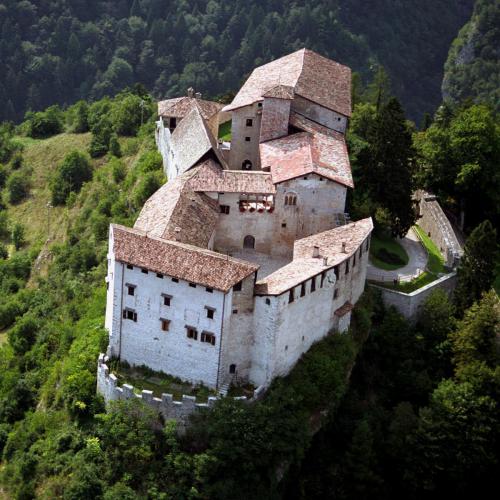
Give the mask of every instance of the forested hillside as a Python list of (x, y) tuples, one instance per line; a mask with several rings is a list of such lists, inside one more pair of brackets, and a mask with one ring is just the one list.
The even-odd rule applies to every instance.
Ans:
[(0, 120), (20, 121), (27, 110), (37, 111), (55, 103), (71, 104), (81, 98), (99, 99), (137, 82), (144, 84), (156, 98), (181, 94), (191, 85), (210, 97), (237, 90), (244, 76), (255, 66), (305, 46), (350, 66), (367, 80), (379, 63), (386, 68), (393, 82), (394, 92), (403, 102), (411, 118), (418, 119), (424, 111), (432, 112), (439, 103), (443, 66), (449, 46), (459, 29), (470, 16), (473, 0), (427, 0), (400, 2), (389, 0), (299, 0), (292, 2), (277, 0), (236, 0), (229, 2), (198, 0), (184, 2), (169, 0), (105, 0), (90, 2), (75, 0), (29, 1), (3, 0), (0, 4), (0, 98), (4, 104), (0, 110)]
[(500, 0), (477, 0), (471, 20), (464, 26), (453, 43), (445, 67), (445, 73), (442, 87), (443, 97), (457, 103), (465, 99), (470, 98), (477, 102), (487, 103), (497, 111), (500, 111)]

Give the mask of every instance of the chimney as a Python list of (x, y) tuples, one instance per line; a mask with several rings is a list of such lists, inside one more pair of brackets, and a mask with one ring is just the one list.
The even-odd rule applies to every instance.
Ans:
[(191, 98), (194, 97), (194, 89), (191, 87), (190, 86), (187, 90), (187, 96)]
[(197, 99), (201, 99), (202, 95), (200, 92), (196, 92), (195, 94), (195, 98)]
[(319, 258), (320, 256), (319, 250), (319, 246), (314, 246), (313, 249), (313, 258)]
[(323, 257), (323, 266), (325, 266), (325, 268), (328, 264), (328, 257)]
[(342, 242), (342, 253), (346, 253), (346, 242)]

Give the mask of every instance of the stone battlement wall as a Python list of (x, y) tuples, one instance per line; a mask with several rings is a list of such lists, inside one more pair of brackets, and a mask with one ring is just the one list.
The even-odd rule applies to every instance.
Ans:
[[(218, 397), (209, 397), (207, 403), (197, 403), (195, 396), (182, 395), (182, 401), (175, 401), (172, 394), (163, 393), (161, 398), (154, 397), (152, 391), (146, 390), (142, 390), (139, 394), (135, 392), (134, 387), (128, 384), (118, 385), (118, 379), (109, 369), (107, 365), (108, 357), (101, 353), (98, 360), (97, 383), (97, 392), (103, 396), (106, 404), (108, 404), (112, 401), (126, 400), (135, 398), (139, 399), (156, 410), (162, 415), (164, 419), (173, 419), (177, 421), (181, 430), (188, 424), (189, 417), (197, 411), (212, 408), (219, 399)], [(261, 397), (264, 389), (260, 387), (254, 391), (254, 395), (250, 400), (246, 397), (235, 397), (234, 400), (248, 401), (252, 401)]]
[(443, 289), (449, 296), (455, 288), (457, 276), (455, 272), (447, 274), (423, 287), (410, 293), (406, 293), (372, 284), (368, 285), (381, 291), (383, 303), (387, 306), (394, 306), (402, 315), (411, 320), (416, 320), (420, 308), (431, 293), (438, 288)]
[(415, 196), (419, 201), (420, 213), (421, 217), (417, 224), (425, 231), (440, 250), (445, 260), (445, 265), (451, 269), (457, 266), (463, 252), (462, 248), (449, 221), (438, 202), (436, 196), (422, 191), (418, 191)]

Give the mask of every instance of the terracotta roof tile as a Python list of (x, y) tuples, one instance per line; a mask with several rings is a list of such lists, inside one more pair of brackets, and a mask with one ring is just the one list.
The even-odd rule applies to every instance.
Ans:
[(197, 107), (204, 119), (208, 120), (213, 116), (220, 112), (224, 105), (216, 102), (199, 99), (185, 96), (183, 97), (174, 98), (158, 102), (158, 116), (166, 116), (180, 118), (184, 117), (195, 107)]
[[(317, 125), (316, 129), (309, 127), (309, 131), (301, 132), (277, 139), (265, 142), (260, 144), (261, 166), (270, 168), (273, 180), (275, 184), (307, 174), (314, 173), (349, 187), (353, 187), (353, 182), (346, 144), (343, 135)], [(296, 124), (300, 120), (296, 120), (291, 124)]]
[(322, 106), (347, 116), (351, 115), (351, 69), (307, 49), (297, 51), (255, 69), (253, 71), (230, 105), (226, 106), (223, 110), (230, 111), (260, 101), (266, 93), (276, 86), (285, 86), (290, 87), (294, 90), (294, 94), (305, 98)]
[(226, 292), (234, 285), (258, 270), (258, 266), (247, 262), (193, 246), (149, 236), (145, 232), (118, 225), (112, 224), (113, 249), (116, 260), (166, 275)]
[[(294, 245), (294, 253), (292, 262), (274, 272), (256, 283), (255, 293), (259, 295), (279, 295), (320, 273), (339, 264), (351, 256), (356, 251), (369, 235), (373, 228), (372, 219), (368, 218), (342, 226), (296, 241)], [(320, 258), (312, 258), (315, 245), (319, 247)], [(346, 243), (344, 252), (342, 248), (342, 242)], [(323, 257), (328, 258), (325, 266)]]
[(276, 190), (271, 177), (271, 173), (259, 171), (223, 170), (217, 163), (212, 160), (208, 160), (194, 168), (196, 172), (189, 180), (189, 185), (192, 190), (202, 192), (252, 193), (265, 194), (274, 194)]

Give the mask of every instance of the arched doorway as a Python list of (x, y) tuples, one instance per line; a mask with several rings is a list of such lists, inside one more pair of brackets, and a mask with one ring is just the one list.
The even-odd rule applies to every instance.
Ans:
[(247, 159), (242, 162), (242, 170), (252, 170), (253, 165), (251, 161)]
[(248, 235), (244, 237), (243, 246), (243, 248), (248, 249), (254, 249), (255, 247), (255, 239), (253, 236), (249, 235)]
[(235, 374), (236, 372), (236, 364), (231, 364), (229, 368), (229, 373), (231, 374)]

